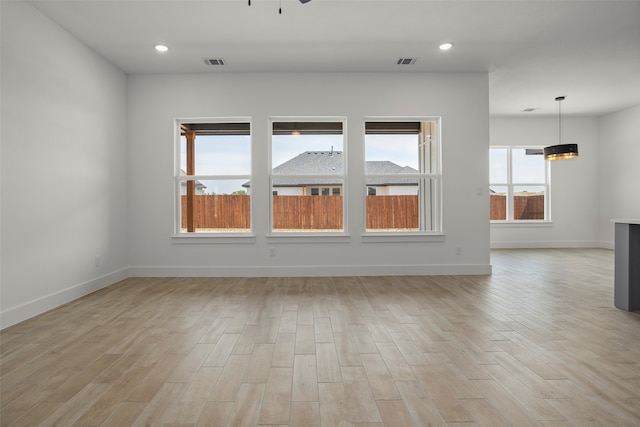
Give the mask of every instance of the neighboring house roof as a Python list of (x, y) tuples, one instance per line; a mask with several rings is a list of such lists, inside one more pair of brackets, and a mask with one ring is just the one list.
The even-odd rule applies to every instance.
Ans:
[[(365, 174), (411, 174), (418, 173), (418, 171), (408, 166), (400, 166), (390, 161), (367, 161), (365, 164)], [(388, 177), (390, 178), (368, 178), (366, 185), (371, 186), (395, 186), (418, 185), (418, 179), (404, 178)]]
[[(285, 187), (319, 185), (343, 185), (340, 180), (328, 178), (307, 179), (303, 182), (295, 178), (278, 177), (290, 175), (328, 175), (333, 174), (340, 175), (344, 173), (343, 151), (306, 151), (274, 168), (273, 173), (274, 177), (273, 182), (274, 187)], [(366, 161), (365, 166), (365, 174), (409, 174), (418, 173), (418, 171), (408, 166), (400, 166), (390, 161)], [(418, 179), (388, 177), (390, 178), (368, 178), (367, 185), (373, 186), (418, 185)], [(249, 187), (251, 182), (246, 182), (242, 187)]]
[[(200, 189), (201, 190), (207, 188), (203, 183), (198, 180), (196, 180), (196, 189)], [(182, 168), (181, 170), (181, 175), (186, 175), (186, 170), (185, 172)], [(182, 180), (181, 185), (182, 186), (186, 186), (186, 182)]]

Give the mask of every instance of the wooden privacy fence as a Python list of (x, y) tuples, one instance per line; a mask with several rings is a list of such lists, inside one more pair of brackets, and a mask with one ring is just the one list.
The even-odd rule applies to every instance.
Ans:
[(418, 202), (418, 195), (392, 195), (390, 196), (367, 196), (366, 211), (366, 229), (370, 230), (375, 229), (419, 229)]
[(343, 196), (273, 196), (273, 229), (279, 230), (294, 229), (313, 230), (311, 229), (324, 230), (341, 230), (343, 227)]
[[(273, 196), (273, 228), (279, 230), (343, 230), (343, 196)], [(195, 195), (195, 229), (250, 229), (250, 197), (246, 195)], [(418, 196), (406, 195), (396, 195), (392, 196), (367, 196), (366, 229), (410, 229), (419, 227), (418, 212)], [(186, 196), (182, 195), (182, 228), (186, 228)]]
[[(516, 194), (514, 197), (514, 220), (544, 220), (544, 194)], [(490, 220), (506, 220), (506, 195), (502, 194), (491, 194), (490, 199)]]
[[(200, 228), (215, 229), (250, 229), (250, 197), (246, 195), (196, 195), (194, 204), (195, 218), (194, 224), (196, 229)], [(182, 228), (187, 228), (187, 202), (186, 195), (183, 195), (181, 204), (182, 210)]]

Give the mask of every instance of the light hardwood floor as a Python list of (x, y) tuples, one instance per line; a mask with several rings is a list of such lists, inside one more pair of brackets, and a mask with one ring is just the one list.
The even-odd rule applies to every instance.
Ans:
[(492, 252), (493, 276), (448, 276), (281, 278), (131, 278), (1, 332), (1, 425), (30, 426), (303, 426), (403, 427), (414, 426), (640, 426), (640, 313), (629, 313), (613, 308), (613, 251), (594, 249), (571, 250), (498, 250)]

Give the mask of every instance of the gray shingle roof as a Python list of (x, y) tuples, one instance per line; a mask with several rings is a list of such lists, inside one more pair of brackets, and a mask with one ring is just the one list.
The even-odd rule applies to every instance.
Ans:
[(272, 170), (274, 175), (287, 175), (342, 174), (344, 170), (343, 153), (342, 151), (306, 151), (276, 167)]
[[(306, 151), (283, 163), (273, 169), (274, 181), (274, 186), (281, 187), (316, 185), (342, 185), (341, 181), (328, 178), (306, 179), (302, 182), (298, 179), (286, 178), (287, 175), (328, 175), (332, 174), (341, 175), (344, 171), (343, 151)], [(365, 174), (405, 174), (418, 173), (418, 171), (408, 166), (400, 166), (390, 161), (366, 161), (365, 166)], [(367, 185), (385, 186), (392, 185), (418, 185), (418, 179), (388, 177), (390, 178), (372, 178), (368, 179)], [(242, 186), (249, 187), (251, 183), (247, 182)]]

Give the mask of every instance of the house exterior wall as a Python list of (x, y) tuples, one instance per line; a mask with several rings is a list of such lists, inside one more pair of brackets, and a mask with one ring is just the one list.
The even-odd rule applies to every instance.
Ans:
[(277, 191), (278, 195), (289, 195), (293, 196), (304, 195), (304, 187), (278, 187), (274, 189)]
[[(486, 157), (489, 143), (488, 78), (486, 74), (275, 73), (261, 74), (163, 75), (137, 75), (129, 77), (129, 174), (130, 194), (129, 225), (131, 274), (136, 275), (294, 275), (367, 274), (485, 273), (489, 271), (489, 229), (488, 164), (476, 160)], [(252, 179), (251, 198), (254, 239), (197, 240), (202, 244), (189, 244), (188, 238), (171, 238), (174, 227), (174, 196), (172, 190), (174, 163), (174, 119), (192, 117), (250, 117), (252, 124)], [(401, 237), (371, 241), (365, 234), (364, 138), (362, 125), (366, 117), (442, 117), (443, 211), (444, 235), (434, 239), (414, 238), (409, 246)], [(347, 235), (334, 238), (279, 238), (270, 236), (268, 160), (269, 117), (345, 117), (347, 125), (345, 134), (348, 177), (346, 193)], [(166, 183), (149, 188), (144, 182)], [(277, 256), (270, 256), (270, 247), (277, 247)], [(149, 152), (154, 152), (154, 162), (147, 162)], [(457, 246), (462, 247), (461, 255), (456, 255)]]
[[(376, 195), (417, 195), (417, 186), (380, 186), (376, 188)], [(307, 187), (277, 187), (278, 195), (310, 195), (311, 190), (312, 186)], [(325, 187), (332, 189), (335, 187)]]
[(376, 195), (417, 195), (418, 191), (417, 186), (377, 186), (376, 189)]
[[(127, 77), (26, 2), (1, 1), (0, 5), (2, 122), (1, 131), (2, 210), (0, 324), (3, 328), (79, 297), (125, 277), (127, 273), (127, 108)], [(46, 190), (38, 191), (42, 186), (46, 181)]]

